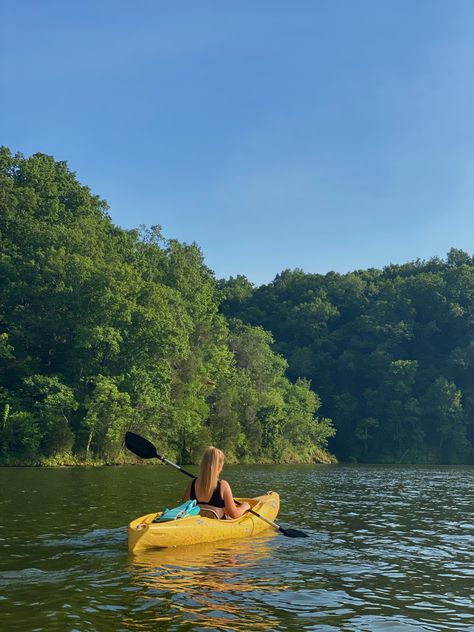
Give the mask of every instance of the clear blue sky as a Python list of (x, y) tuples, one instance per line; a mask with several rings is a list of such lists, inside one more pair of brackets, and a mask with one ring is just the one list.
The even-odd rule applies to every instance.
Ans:
[(282, 269), (300, 267), (309, 272), (346, 271), (445, 254), (451, 246), (474, 252), (474, 2), (470, 0), (266, 0), (161, 2), (156, 0), (123, 3), (107, 0), (74, 2), (26, 0), (0, 4), (0, 62), (1, 66), (0, 143), (28, 155), (39, 151), (67, 161), (82, 182), (108, 201), (113, 222), (125, 227), (161, 224), (165, 236), (199, 244), (217, 277), (244, 274), (257, 284), (268, 282)]

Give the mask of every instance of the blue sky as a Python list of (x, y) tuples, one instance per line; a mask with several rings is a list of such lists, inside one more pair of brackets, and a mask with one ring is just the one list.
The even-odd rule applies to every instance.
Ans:
[(295, 2), (272, 0), (149, 2), (118, 3), (107, 0), (76, 3), (25, 1), (0, 7), (0, 143), (28, 155), (39, 151), (67, 161), (82, 182), (109, 202), (112, 221), (124, 227), (160, 224), (166, 237), (198, 243), (217, 277), (244, 274), (256, 284), (269, 282), (282, 269), (299, 267), (308, 272), (346, 271), (444, 255), (452, 246), (474, 252), (474, 2), (468, 0), (299, 0)]

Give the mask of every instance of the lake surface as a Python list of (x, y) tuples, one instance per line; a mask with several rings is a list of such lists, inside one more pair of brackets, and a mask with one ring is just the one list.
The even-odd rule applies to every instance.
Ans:
[(256, 539), (227, 541), (211, 545), (147, 552), (133, 557), (127, 554), (126, 523), (134, 517), (175, 504), (187, 483), (186, 477), (166, 466), (144, 467), (66, 468), (62, 469), (0, 468), (0, 627), (1, 631), (177, 630), (287, 630), (407, 632), (439, 630), (474, 630), (474, 469), (373, 466), (230, 466), (224, 471), (236, 494), (253, 496), (271, 489), (281, 493), (282, 507), (278, 520), (282, 525), (307, 530), (310, 539), (288, 539), (269, 530)]

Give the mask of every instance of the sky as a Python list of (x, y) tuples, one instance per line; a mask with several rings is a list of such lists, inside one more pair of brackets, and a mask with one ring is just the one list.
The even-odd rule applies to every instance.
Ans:
[(445, 255), (452, 246), (474, 253), (474, 3), (470, 0), (265, 0), (164, 2), (157, 0), (117, 3), (110, 0), (71, 2), (24, 0), (20, 3), (0, 2), (0, 144), (27, 155), (42, 152), (66, 161), (81, 181), (108, 202), (113, 222), (125, 228), (160, 224), (165, 237), (200, 245), (206, 262), (219, 278), (243, 274), (257, 285), (268, 283), (282, 270), (296, 267), (312, 273), (344, 272)]

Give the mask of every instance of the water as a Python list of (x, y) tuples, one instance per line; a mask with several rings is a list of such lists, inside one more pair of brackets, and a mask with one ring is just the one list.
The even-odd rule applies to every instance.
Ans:
[(268, 531), (256, 539), (240, 540), (128, 556), (125, 525), (132, 518), (177, 502), (188, 480), (166, 466), (48, 469), (0, 468), (0, 627), (2, 631), (177, 630), (291, 630), (396, 632), (474, 630), (474, 522), (473, 511), (474, 469), (361, 466), (234, 466), (225, 469), (225, 476), (240, 495), (253, 495), (273, 489), (281, 493), (282, 507), (279, 519), (281, 525), (306, 530), (311, 538), (292, 540)]

